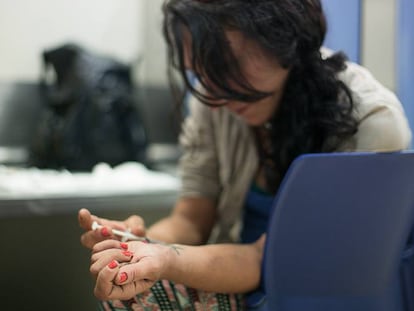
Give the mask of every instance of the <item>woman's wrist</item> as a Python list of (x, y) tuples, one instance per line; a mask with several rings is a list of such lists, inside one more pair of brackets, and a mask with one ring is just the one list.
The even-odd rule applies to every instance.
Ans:
[(163, 245), (166, 249), (165, 264), (161, 277), (162, 279), (166, 279), (171, 281), (175, 281), (177, 273), (182, 273), (185, 271), (182, 269), (183, 265), (183, 260), (184, 250), (185, 246), (180, 245), (176, 244), (167, 244)]

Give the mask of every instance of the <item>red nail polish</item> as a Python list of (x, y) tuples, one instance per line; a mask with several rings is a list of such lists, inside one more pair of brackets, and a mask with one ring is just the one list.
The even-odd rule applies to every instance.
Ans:
[(126, 243), (120, 243), (121, 248), (127, 250), (128, 248), (128, 244)]
[(121, 283), (125, 282), (128, 278), (128, 277), (127, 273), (124, 272), (120, 274), (119, 278), (119, 282)]
[(118, 265), (117, 261), (114, 260), (112, 261), (108, 264), (108, 266), (111, 270), (112, 269), (116, 268)]
[(122, 254), (126, 255), (124, 256), (132, 257), (133, 255), (133, 253), (129, 251), (123, 251)]
[(104, 227), (101, 229), (101, 234), (105, 237), (111, 236), (110, 235), (108, 228)]

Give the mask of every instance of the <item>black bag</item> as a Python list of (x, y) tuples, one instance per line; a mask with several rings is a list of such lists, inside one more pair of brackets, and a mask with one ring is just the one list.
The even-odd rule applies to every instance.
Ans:
[(34, 135), (30, 150), (29, 164), (41, 168), (59, 169), (63, 168), (74, 171), (89, 171), (96, 163), (103, 162), (112, 165), (116, 165), (126, 161), (134, 161), (145, 162), (145, 155), (147, 142), (145, 130), (132, 95), (133, 90), (129, 66), (107, 57), (95, 55), (73, 44), (69, 44), (43, 52), (43, 58), (46, 75), (48, 69), (53, 68), (56, 75), (56, 81), (49, 85), (44, 77), (41, 84), (46, 94), (46, 106), (37, 131)]

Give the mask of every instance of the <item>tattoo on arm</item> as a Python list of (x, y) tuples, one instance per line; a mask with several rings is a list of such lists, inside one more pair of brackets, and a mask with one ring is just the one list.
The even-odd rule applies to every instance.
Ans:
[(175, 251), (177, 255), (180, 255), (181, 252), (184, 248), (181, 246), (174, 244), (170, 244), (159, 241), (158, 241), (147, 239), (147, 243), (157, 244), (166, 246), (170, 247), (173, 251)]
[(180, 255), (180, 251), (183, 250), (183, 247), (177, 246), (179, 245), (170, 244), (171, 249), (175, 251), (177, 255)]

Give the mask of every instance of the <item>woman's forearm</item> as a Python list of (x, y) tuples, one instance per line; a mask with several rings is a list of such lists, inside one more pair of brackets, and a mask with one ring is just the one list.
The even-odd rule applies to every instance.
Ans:
[(211, 232), (215, 219), (215, 206), (213, 202), (205, 198), (189, 198), (179, 200), (170, 216), (159, 221), (150, 227), (147, 231), (147, 236), (151, 239), (162, 241), (168, 243), (176, 243), (190, 245), (197, 245), (204, 244), (207, 240)]
[(161, 241), (167, 243), (177, 243), (189, 245), (197, 245), (202, 243), (202, 238), (198, 230), (194, 226), (191, 222), (185, 221), (187, 220), (178, 217), (170, 216), (159, 221), (150, 227), (147, 231), (147, 237), (153, 240), (157, 241)]
[(264, 238), (253, 244), (221, 244), (191, 247), (193, 246), (172, 246), (171, 259), (168, 260), (168, 265), (164, 273), (161, 277), (172, 281), (181, 284), (198, 289), (209, 291), (229, 293), (243, 293), (255, 289), (259, 285), (264, 241)]

